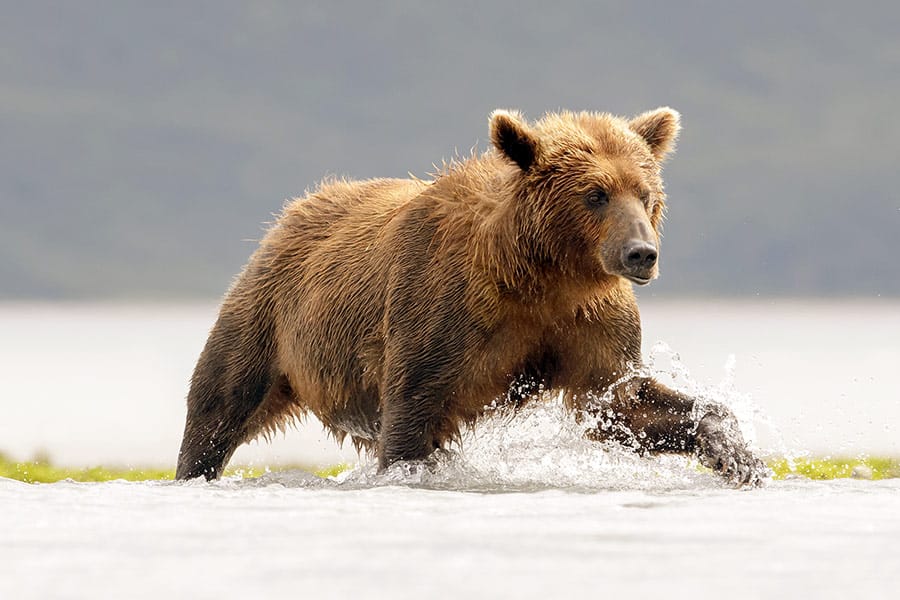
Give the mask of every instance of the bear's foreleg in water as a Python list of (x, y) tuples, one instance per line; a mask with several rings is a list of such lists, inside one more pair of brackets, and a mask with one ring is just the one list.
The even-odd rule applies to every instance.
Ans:
[(613, 418), (607, 426), (598, 429), (598, 437), (615, 439), (627, 445), (636, 445), (639, 451), (651, 453), (671, 453), (695, 455), (703, 465), (722, 475), (726, 480), (739, 485), (758, 485), (767, 475), (767, 466), (747, 448), (733, 413), (722, 404), (710, 403), (697, 406), (697, 400), (667, 387), (648, 377), (641, 377), (626, 383), (606, 410)]

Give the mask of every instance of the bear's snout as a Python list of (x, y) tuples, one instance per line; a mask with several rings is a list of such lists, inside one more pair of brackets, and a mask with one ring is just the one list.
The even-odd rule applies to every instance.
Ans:
[(648, 283), (654, 277), (654, 268), (657, 262), (658, 256), (658, 251), (655, 245), (642, 240), (631, 240), (622, 248), (621, 261), (625, 271), (623, 275), (634, 282), (642, 285)]

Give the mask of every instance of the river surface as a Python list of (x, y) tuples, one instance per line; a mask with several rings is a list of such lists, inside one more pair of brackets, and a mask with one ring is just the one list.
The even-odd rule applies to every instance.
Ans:
[[(826, 302), (805, 300), (713, 301), (664, 301), (651, 298), (641, 302), (645, 355), (659, 378), (690, 393), (703, 392), (731, 405), (739, 414), (746, 433), (766, 453), (858, 454), (863, 453), (900, 455), (900, 302)], [(101, 304), (0, 304), (0, 407), (0, 452), (24, 461), (39, 452), (62, 464), (173, 465), (181, 439), (189, 377), (217, 312), (214, 304), (175, 305)], [(232, 462), (243, 464), (300, 463), (319, 465), (357, 461), (351, 447), (339, 447), (312, 422), (275, 439), (273, 443), (253, 443), (240, 449)]]
[(562, 598), (581, 597), (686, 598), (895, 598), (900, 580), (900, 481), (783, 481), (752, 491), (723, 490), (713, 478), (641, 489), (623, 487), (564, 489), (543, 486), (467, 491), (464, 481), (445, 481), (458, 487), (409, 485), (351, 485), (312, 481), (300, 473), (262, 481), (225, 480), (215, 484), (125, 483), (31, 485), (0, 479), (0, 597), (9, 599), (186, 598)]
[[(351, 462), (355, 467), (333, 479), (321, 479), (300, 471), (274, 472), (257, 479), (230, 478), (218, 482), (60, 483), (33, 485), (0, 478), (0, 598), (237, 598), (307, 596), (546, 598), (578, 595), (695, 598), (847, 597), (894, 598), (900, 582), (900, 480), (813, 482), (801, 479), (772, 482), (757, 490), (732, 490), (684, 457), (640, 458), (623, 449), (585, 441), (578, 424), (552, 396), (513, 415), (491, 414), (429, 468), (401, 464), (380, 475), (366, 459), (336, 445), (312, 421), (274, 442), (245, 445), (232, 462), (250, 464)], [(744, 433), (762, 455), (899, 454), (900, 390), (895, 378), (900, 358), (900, 305), (884, 302), (813, 303), (800, 300), (747, 302), (642, 302), (646, 359), (652, 372), (678, 389), (726, 403), (737, 413)], [(20, 460), (41, 453), (62, 464), (173, 465), (181, 434), (188, 377), (215, 315), (215, 306), (103, 305), (7, 305), (0, 307), (0, 451)]]

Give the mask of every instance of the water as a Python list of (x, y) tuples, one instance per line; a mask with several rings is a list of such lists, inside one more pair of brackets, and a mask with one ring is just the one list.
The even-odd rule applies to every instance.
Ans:
[[(580, 425), (551, 397), (514, 415), (492, 414), (428, 468), (401, 464), (380, 475), (367, 461), (328, 481), (297, 471), (224, 481), (29, 485), (0, 478), (0, 598), (204, 598), (309, 595), (317, 597), (392, 596), (564, 597), (578, 593), (678, 597), (893, 597), (900, 579), (900, 481), (773, 482), (757, 490), (731, 490), (685, 457), (640, 458), (620, 448), (599, 446), (583, 439)], [(646, 357), (654, 374), (682, 390), (728, 404), (738, 416), (745, 434), (763, 454), (898, 454), (899, 387), (892, 377), (900, 358), (900, 305), (887, 303), (649, 303), (643, 304)], [(188, 377), (215, 313), (212, 306), (40, 306), (0, 307), (1, 451), (24, 459), (39, 451), (64, 464), (173, 464), (180, 439)], [(313, 422), (271, 444), (246, 445), (235, 458), (236, 463), (301, 462), (324, 465), (358, 458), (321, 434)]]
[(299, 474), (264, 483), (228, 480), (213, 484), (126, 483), (29, 485), (0, 479), (0, 598), (111, 598), (346, 597), (537, 598), (616, 595), (630, 597), (719, 598), (844, 597), (892, 598), (900, 580), (900, 481), (777, 482), (762, 490), (728, 491), (710, 481), (667, 490), (610, 490), (588, 493), (554, 489), (481, 493), (399, 486), (357, 487), (315, 482)]
[[(732, 405), (759, 448), (768, 453), (860, 454), (900, 454), (900, 386), (895, 375), (900, 356), (900, 302), (817, 302), (808, 300), (743, 302), (642, 301), (645, 355), (656, 358), (654, 369), (661, 379), (685, 391), (706, 390)], [(189, 376), (217, 312), (215, 305), (53, 305), (0, 305), (0, 452), (24, 460), (40, 452), (63, 464), (173, 465), (180, 442)], [(256, 443), (240, 448), (233, 462), (260, 464), (274, 462), (324, 465), (357, 460), (351, 448), (340, 449), (312, 419), (310, 425), (276, 438), (273, 444)], [(662, 341), (672, 352), (652, 351)]]

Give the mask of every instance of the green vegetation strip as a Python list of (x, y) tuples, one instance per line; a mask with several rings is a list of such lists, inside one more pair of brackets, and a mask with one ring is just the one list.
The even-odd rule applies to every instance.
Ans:
[[(116, 468), (99, 466), (84, 468), (75, 468), (56, 466), (44, 460), (13, 462), (0, 455), (0, 476), (29, 483), (51, 483), (63, 480), (70, 480), (78, 482), (101, 482), (115, 480), (138, 481), (153, 481), (174, 480), (175, 469)], [(324, 478), (336, 475), (350, 468), (352, 465), (341, 464), (318, 469), (302, 465), (286, 465), (269, 468), (261, 467), (232, 467), (225, 470), (225, 477), (237, 475), (246, 478), (254, 478), (273, 471), (303, 470)]]
[[(49, 483), (65, 480), (81, 482), (100, 482), (114, 480), (139, 481), (174, 480), (174, 469), (109, 468), (100, 466), (87, 468), (72, 468), (56, 466), (44, 460), (14, 462), (0, 455), (0, 476), (29, 483)], [(768, 462), (777, 479), (799, 476), (815, 480), (831, 480), (851, 477), (876, 480), (900, 477), (900, 459), (871, 457), (849, 458), (824, 457), (826, 458), (773, 459)], [(348, 469), (352, 465), (340, 464), (325, 468), (315, 469), (300, 465), (287, 465), (268, 468), (254, 467), (233, 467), (226, 470), (225, 476), (237, 475), (246, 478), (258, 477), (270, 471), (301, 470), (311, 472), (320, 477), (335, 476)]]
[(799, 476), (816, 480), (827, 480), (849, 478), (880, 480), (900, 477), (900, 458), (870, 457), (849, 458), (843, 457), (826, 457), (824, 458), (776, 459), (770, 460), (768, 464), (775, 474), (775, 479), (784, 479), (791, 476)]

